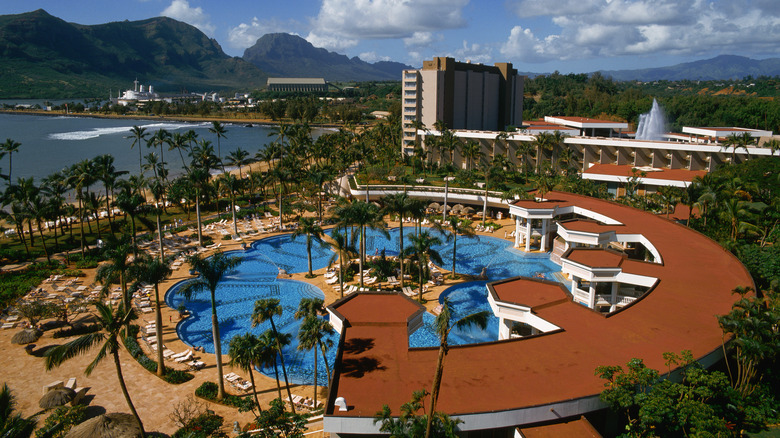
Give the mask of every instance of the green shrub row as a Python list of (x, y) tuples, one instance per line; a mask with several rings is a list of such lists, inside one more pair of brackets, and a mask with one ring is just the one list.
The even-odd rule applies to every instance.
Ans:
[(216, 414), (207, 412), (196, 417), (189, 421), (186, 425), (175, 432), (171, 438), (226, 438), (229, 436), (220, 430), (224, 422), (224, 418)]
[[(130, 325), (127, 334), (124, 339), (124, 344), (128, 352), (146, 369), (151, 372), (156, 374), (158, 365), (157, 362), (146, 356), (137, 341), (136, 337), (140, 327), (136, 325)], [(173, 384), (178, 384), (186, 382), (194, 378), (194, 375), (188, 372), (171, 368), (166, 366), (165, 369), (165, 374), (162, 378), (167, 382)]]
[(234, 407), (239, 408), (240, 411), (250, 410), (253, 405), (254, 407), (254, 400), (247, 396), (238, 396), (226, 393), (222, 400), (217, 400), (218, 390), (218, 385), (213, 382), (207, 381), (195, 390), (195, 395), (208, 401)]

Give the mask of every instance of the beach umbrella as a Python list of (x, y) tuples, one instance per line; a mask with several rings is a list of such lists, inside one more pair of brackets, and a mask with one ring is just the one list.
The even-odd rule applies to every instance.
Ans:
[(451, 207), (447, 205), (442, 205), (441, 207), (440, 205), (439, 211), (443, 211), (447, 210), (447, 211), (451, 210)]
[(454, 212), (456, 212), (461, 210), (465, 207), (461, 204), (456, 204), (452, 209), (451, 211)]
[(471, 207), (465, 207), (461, 210), (461, 214), (467, 215), (471, 215), (475, 213), (475, 209)]
[(123, 413), (111, 413), (100, 415), (92, 418), (72, 428), (64, 438), (135, 438), (141, 436), (141, 431), (137, 421), (131, 414)]
[(19, 332), (18, 332), (12, 337), (11, 342), (15, 344), (21, 344), (19, 345), (29, 344), (35, 342), (39, 339), (42, 334), (41, 330), (35, 329), (25, 329)]
[(72, 388), (60, 387), (59, 388), (55, 388), (47, 392), (39, 401), (39, 406), (43, 409), (52, 409), (69, 403), (75, 395), (75, 392)]
[(429, 209), (438, 210), (442, 207), (441, 206), (439, 203), (433, 202), (428, 205), (428, 207)]

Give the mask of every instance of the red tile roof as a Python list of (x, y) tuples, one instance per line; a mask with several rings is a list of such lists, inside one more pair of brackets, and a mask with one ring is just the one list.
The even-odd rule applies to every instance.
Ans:
[[(572, 301), (539, 309), (538, 316), (563, 329), (552, 334), (476, 345), (452, 347), (446, 358), (438, 409), (449, 414), (507, 412), (596, 396), (603, 388), (603, 381), (593, 374), (598, 365), (623, 365), (633, 357), (643, 358), (648, 367), (664, 370), (663, 352), (690, 350), (697, 359), (720, 350), (722, 337), (715, 315), (728, 313), (735, 299), (732, 290), (738, 286), (753, 286), (750, 275), (734, 256), (710, 239), (679, 224), (616, 203), (570, 194), (552, 192), (549, 205), (575, 205), (607, 216), (623, 223), (626, 233), (641, 233), (658, 249), (664, 261), (663, 265), (624, 260), (622, 266), (631, 272), (650, 273), (660, 279), (655, 288), (632, 306), (606, 317)], [(361, 302), (339, 309), (348, 321), (343, 336), (345, 342), (335, 368), (326, 416), (372, 418), (386, 403), (395, 414), (411, 397), (413, 391), (431, 387), (438, 349), (409, 349), (404, 316), (409, 303), (398, 300), (381, 300), (373, 294), (359, 297)], [(398, 322), (372, 323), (363, 314), (367, 311), (398, 315)], [(350, 408), (347, 412), (334, 411), (332, 399), (343, 396)], [(518, 413), (517, 424), (530, 420)]]
[[(656, 171), (649, 171), (641, 178), (656, 179), (661, 179), (679, 181), (691, 181), (697, 176), (703, 176), (708, 172), (704, 170), (698, 171), (694, 171), (682, 169), (663, 169)], [(631, 171), (637, 167), (628, 165), (602, 164), (595, 164), (582, 173), (586, 174), (607, 175), (626, 177), (631, 177), (635, 174)]]

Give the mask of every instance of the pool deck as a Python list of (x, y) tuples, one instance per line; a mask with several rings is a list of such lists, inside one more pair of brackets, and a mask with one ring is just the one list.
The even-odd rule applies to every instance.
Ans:
[[(20, 328), (0, 330), (0, 345), (5, 346), (3, 365), (0, 369), (0, 381), (7, 383), (16, 398), (18, 411), (27, 416), (40, 412), (38, 402), (42, 394), (42, 386), (57, 380), (65, 381), (72, 377), (77, 378), (78, 386), (89, 387), (86, 399), (93, 413), (112, 412), (129, 412), (119, 387), (112, 359), (105, 359), (89, 377), (84, 376), (84, 371), (96, 352), (76, 357), (49, 372), (45, 371), (41, 355), (45, 348), (62, 344), (67, 340), (52, 338), (53, 330), (46, 331), (36, 344), (34, 355), (28, 355), (22, 346), (12, 345), (9, 340)], [(168, 418), (176, 404), (187, 399), (205, 381), (216, 381), (216, 358), (214, 354), (200, 353), (196, 355), (206, 364), (204, 368), (194, 372), (194, 380), (178, 385), (168, 384), (145, 369), (124, 350), (119, 349), (123, 374), (131, 397), (147, 431), (171, 434), (179, 428)], [(161, 303), (163, 340), (166, 347), (176, 352), (182, 352), (191, 348), (178, 338), (175, 327), (179, 320), (178, 311), (168, 308), (163, 299)], [(251, 413), (239, 413), (236, 409), (195, 399), (225, 418), (225, 432), (231, 432), (233, 421), (238, 421), (242, 426), (253, 420)], [(339, 299), (340, 295), (324, 282), (324, 268), (316, 271), (316, 278), (308, 279), (305, 272), (293, 274), (289, 278), (309, 283), (321, 289), (325, 295), (325, 306)], [(261, 404), (267, 406), (277, 395), (275, 380), (256, 372), (254, 376)], [(445, 279), (443, 285), (430, 287), (424, 298), (428, 300), (424, 307), (431, 312), (438, 304), (438, 295), (452, 285), (466, 281), (468, 277), (462, 275), (456, 282), (447, 278), (448, 270), (441, 269)], [(160, 285), (161, 299), (170, 287), (183, 280), (191, 278), (186, 262), (167, 280)], [(513, 220), (504, 218), (498, 222), (505, 226), (494, 233), (479, 232), (478, 234), (496, 237), (503, 236), (503, 231), (514, 229)], [(313, 397), (314, 387), (306, 385), (291, 385), (292, 394)], [(81, 269), (85, 276), (80, 279), (82, 284), (93, 284), (97, 269)], [(227, 365), (229, 358), (223, 354), (224, 373), (234, 372), (248, 380), (249, 374)], [(322, 420), (309, 424), (312, 438), (322, 437)], [(222, 241), (221, 251), (241, 250), (241, 243), (236, 241)], [(138, 324), (154, 321), (154, 313), (139, 313)], [(318, 399), (324, 402), (327, 396), (327, 389), (320, 386)], [(236, 394), (244, 394), (225, 383), (226, 391)], [(143, 342), (139, 342), (151, 359), (155, 358)], [(168, 363), (169, 367), (185, 369), (185, 365)], [(281, 232), (265, 234), (262, 238), (286, 234)], [(398, 227), (398, 222), (390, 222), (389, 227)], [(43, 424), (44, 416), (39, 417), (39, 424)], [(49, 284), (40, 286), (51, 289)], [(204, 255), (213, 254), (213, 249)]]

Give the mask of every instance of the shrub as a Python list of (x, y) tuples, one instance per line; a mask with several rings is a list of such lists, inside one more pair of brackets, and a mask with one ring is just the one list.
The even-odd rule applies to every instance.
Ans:
[[(156, 361), (146, 356), (137, 341), (136, 337), (140, 328), (136, 325), (130, 325), (128, 329), (127, 334), (124, 339), (124, 344), (127, 350), (134, 359), (146, 369), (151, 372), (156, 374), (158, 365)], [(168, 383), (175, 384), (185, 383), (195, 377), (187, 371), (173, 369), (165, 366), (165, 375), (161, 378)]]
[(86, 417), (87, 405), (77, 405), (72, 407), (62, 406), (56, 408), (50, 416), (46, 418), (43, 426), (35, 432), (36, 438), (58, 438), (66, 435), (72, 427), (84, 421)]
[(211, 437), (218, 438), (226, 437), (229, 436), (220, 430), (225, 420), (222, 417), (213, 413), (209, 413), (207, 412), (196, 417), (190, 421), (183, 427), (175, 432), (172, 437), (177, 438), (207, 438)]
[(218, 386), (216, 383), (207, 381), (195, 390), (195, 395), (209, 401), (226, 405), (238, 408), (240, 412), (249, 411), (256, 406), (251, 397), (246, 396), (242, 397), (229, 394), (226, 393), (224, 397), (221, 401), (217, 400), (218, 390)]

